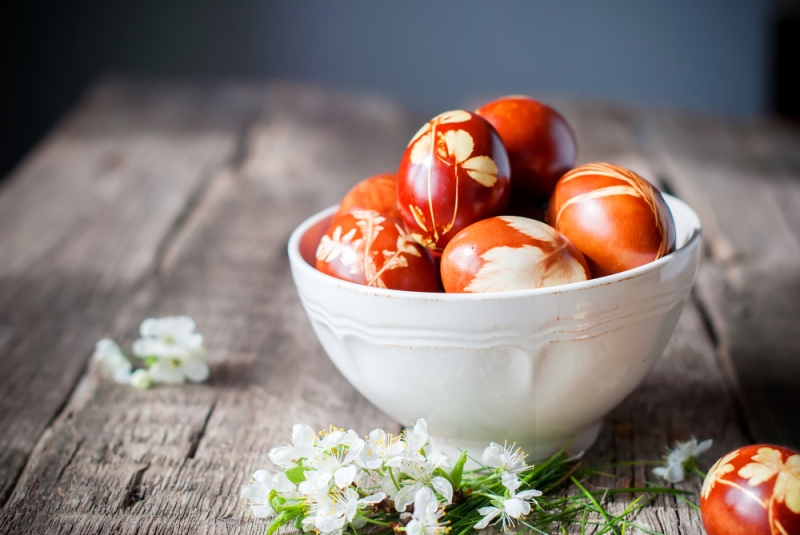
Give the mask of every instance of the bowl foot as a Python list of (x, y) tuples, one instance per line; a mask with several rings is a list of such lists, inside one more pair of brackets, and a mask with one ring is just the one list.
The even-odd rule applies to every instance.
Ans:
[[(519, 445), (528, 456), (526, 461), (530, 464), (537, 460), (544, 459), (555, 453), (573, 439), (568, 450), (572, 453), (578, 453), (586, 450), (593, 445), (596, 440), (602, 425), (602, 420), (598, 420), (581, 430), (571, 437), (548, 438), (541, 441), (530, 444)], [(483, 441), (456, 439), (433, 436), (434, 452), (444, 454), (454, 461), (460, 456), (465, 449), (468, 453), (467, 469), (473, 469), (479, 467), (475, 461), (480, 461), (484, 449), (488, 446), (491, 439)]]

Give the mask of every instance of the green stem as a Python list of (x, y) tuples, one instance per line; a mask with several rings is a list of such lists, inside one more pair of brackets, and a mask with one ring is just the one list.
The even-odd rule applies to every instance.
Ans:
[(391, 527), (389, 523), (378, 521), (365, 516), (358, 517), (363, 519), (368, 523), (381, 526), (384, 527)]
[(391, 467), (388, 467), (390, 477), (397, 490), (400, 490), (400, 487), (397, 482), (393, 473), (393, 471)]
[(589, 500), (597, 509), (600, 514), (601, 514), (613, 533), (617, 533), (616, 529), (614, 529), (612, 524), (607, 514), (594, 497), (574, 476), (570, 476), (570, 480), (578, 487)]
[(693, 472), (699, 476), (700, 476), (704, 481), (707, 476), (707, 474), (699, 469), (695, 464), (692, 468)]

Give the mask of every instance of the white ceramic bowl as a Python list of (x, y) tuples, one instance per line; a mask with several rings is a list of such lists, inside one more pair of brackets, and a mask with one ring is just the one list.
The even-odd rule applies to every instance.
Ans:
[(416, 293), (373, 288), (342, 281), (314, 269), (315, 249), (337, 207), (331, 207), (309, 218), (294, 231), (289, 242), (289, 257), (296, 288), (316, 335), (332, 361), (352, 385), (370, 401), (405, 426), (424, 416), (437, 448), (453, 455), (455, 447), (478, 455), (489, 442), (515, 442), (534, 458), (547, 456), (571, 440), (574, 451), (586, 449), (595, 441), (603, 418), (635, 388), (665, 349), (694, 281), (700, 254), (700, 222), (693, 209), (678, 199), (665, 195), (676, 224), (677, 250), (662, 259), (623, 273), (579, 283), (539, 289), (481, 294)]

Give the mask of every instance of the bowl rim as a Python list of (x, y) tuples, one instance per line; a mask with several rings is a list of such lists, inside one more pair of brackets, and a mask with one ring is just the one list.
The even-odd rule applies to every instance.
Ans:
[(688, 213), (692, 230), (686, 242), (670, 254), (647, 264), (616, 274), (584, 281), (541, 288), (497, 292), (473, 293), (419, 292), (378, 288), (362, 285), (336, 278), (321, 272), (306, 262), (300, 253), (299, 247), (302, 236), (314, 225), (325, 218), (334, 215), (339, 205), (333, 205), (318, 212), (307, 218), (292, 232), (288, 244), (288, 256), (293, 270), (298, 270), (305, 276), (311, 277), (324, 284), (366, 295), (408, 299), (412, 300), (473, 301), (516, 299), (522, 297), (546, 295), (587, 290), (646, 275), (659, 269), (687, 251), (693, 249), (701, 238), (702, 226), (698, 215), (687, 203), (671, 195), (662, 193), (669, 208), (674, 214), (673, 205)]

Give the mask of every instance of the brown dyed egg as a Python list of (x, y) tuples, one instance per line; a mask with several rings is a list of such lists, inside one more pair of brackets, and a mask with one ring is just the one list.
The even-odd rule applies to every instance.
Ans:
[(475, 112), (492, 124), (502, 139), (508, 153), (511, 171), (511, 198), (514, 206), (545, 201), (549, 198), (559, 178), (575, 166), (577, 155), (577, 143), (573, 132), (566, 120), (555, 110), (549, 106), (529, 97), (523, 96), (508, 96), (489, 102)]
[(398, 172), (398, 203), (403, 221), (417, 241), (433, 251), (442, 251), (452, 237), (465, 227), (484, 218), (501, 214), (508, 201), (509, 189), (509, 167), (507, 153), (496, 131), (484, 118), (466, 111), (457, 110), (441, 114), (422, 127), (412, 139), (402, 158)]
[(672, 215), (659, 191), (643, 178), (631, 171), (609, 163), (593, 163), (580, 166), (565, 174), (557, 184), (548, 208), (547, 221), (570, 239), (585, 256), (594, 277), (600, 277), (628, 270), (651, 262), (673, 251), (675, 246), (675, 229)]
[(786, 448), (769, 445), (753, 445), (738, 449), (725, 455), (710, 469), (702, 487), (700, 501), (701, 516), (708, 535), (800, 535), (800, 454)]
[(482, 220), (464, 229), (453, 238), (443, 252), (441, 262), (442, 281), (446, 292), (473, 293), (507, 291), (537, 288), (584, 281), (591, 277), (584, 257), (565, 236), (546, 224), (527, 218), (512, 216), (501, 216)]
[(441, 291), (436, 265), (429, 252), (415, 242), (403, 227), (401, 221), (388, 218), (373, 210), (355, 210), (333, 221), (330, 227), (319, 243), (316, 253), (316, 269), (337, 278), (364, 285), (398, 290), (432, 292)]
[(384, 216), (396, 219), (401, 219), (400, 213), (397, 206), (397, 186), (395, 174), (379, 174), (366, 179), (358, 183), (345, 195), (340, 203), (339, 209), (334, 219), (346, 214), (354, 210), (375, 210)]

